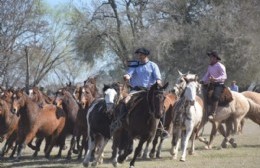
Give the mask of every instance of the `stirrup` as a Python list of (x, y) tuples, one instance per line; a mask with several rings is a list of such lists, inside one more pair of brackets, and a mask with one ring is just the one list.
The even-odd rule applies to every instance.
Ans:
[(162, 139), (165, 139), (170, 137), (170, 134), (168, 133), (169, 132), (164, 129), (162, 129), (161, 136)]

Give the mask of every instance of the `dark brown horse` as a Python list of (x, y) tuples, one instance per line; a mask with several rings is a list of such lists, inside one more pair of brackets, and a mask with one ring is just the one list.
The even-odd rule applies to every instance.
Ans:
[(21, 153), (28, 143), (32, 141), (35, 136), (40, 138), (45, 137), (50, 139), (50, 143), (46, 151), (45, 156), (49, 157), (53, 146), (55, 145), (57, 139), (62, 132), (65, 124), (65, 114), (63, 110), (53, 105), (44, 106), (44, 108), (40, 108), (37, 103), (33, 102), (26, 93), (24, 93), (22, 89), (14, 93), (12, 97), (13, 101), (12, 106), (12, 112), (20, 116), (18, 134), (16, 143), (18, 145), (16, 161), (20, 159)]
[[(79, 110), (79, 105), (73, 96), (71, 92), (67, 91), (67, 89), (65, 88), (61, 88), (63, 89), (59, 89), (56, 93), (56, 96), (54, 101), (56, 104), (61, 103), (62, 108), (65, 112), (66, 116), (66, 121), (64, 130), (64, 134), (67, 135), (73, 135), (71, 141), (70, 147), (67, 155), (67, 159), (71, 159), (72, 149), (74, 149), (75, 141), (76, 141), (77, 131), (76, 125), (78, 112)], [(57, 155), (61, 156), (61, 152)]]
[(133, 158), (130, 163), (131, 168), (132, 166), (133, 168), (137, 157), (141, 151), (144, 143), (146, 142), (149, 144), (153, 139), (155, 135), (159, 121), (163, 113), (164, 99), (165, 99), (164, 90), (168, 85), (168, 83), (162, 87), (156, 83), (147, 91), (137, 93), (133, 95), (128, 103), (128, 107), (132, 107), (128, 110), (127, 119), (127, 124), (126, 128), (128, 132), (129, 140), (130, 144), (126, 146), (127, 148), (125, 149), (123, 154), (118, 157), (118, 162), (123, 162), (126, 158), (132, 151), (132, 146), (134, 138), (138, 138), (139, 140), (138, 146), (136, 147)]
[[(160, 154), (161, 152), (162, 146), (164, 139), (165, 138), (161, 137), (161, 130), (163, 126), (165, 130), (170, 133), (171, 132), (172, 124), (173, 114), (173, 109), (174, 105), (178, 98), (176, 94), (171, 92), (170, 92), (166, 94), (165, 97), (164, 103), (165, 115), (163, 123), (160, 123), (158, 127), (158, 129), (155, 136), (153, 140), (153, 145), (149, 155), (151, 159), (152, 157), (153, 159), (155, 152), (156, 152), (156, 158), (160, 158)], [(160, 137), (160, 141), (156, 151), (156, 146), (158, 142), (158, 141)]]

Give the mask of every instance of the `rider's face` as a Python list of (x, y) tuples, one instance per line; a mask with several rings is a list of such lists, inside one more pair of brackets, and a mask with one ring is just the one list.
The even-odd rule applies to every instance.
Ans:
[(146, 62), (147, 56), (141, 53), (136, 53), (136, 55), (140, 62)]

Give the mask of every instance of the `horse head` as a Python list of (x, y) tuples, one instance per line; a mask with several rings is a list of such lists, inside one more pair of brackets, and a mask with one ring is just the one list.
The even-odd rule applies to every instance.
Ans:
[(26, 94), (23, 89), (15, 91), (14, 90), (12, 97), (11, 111), (12, 113), (17, 115), (18, 116), (19, 116), (19, 112), (21, 108), (25, 106), (26, 101), (25, 98), (26, 100), (25, 96)]
[(161, 118), (164, 112), (164, 104), (165, 96), (164, 91), (168, 86), (168, 82), (163, 86), (159, 85), (157, 82), (151, 86), (148, 92), (148, 101), (150, 113), (153, 113), (156, 118)]
[(79, 100), (79, 101), (83, 109), (85, 109), (86, 107), (90, 107), (89, 106), (94, 99), (94, 96), (92, 94), (91, 86), (90, 88), (89, 85), (85, 85), (83, 86), (82, 86), (79, 92), (80, 95)]
[(198, 75), (189, 73), (189, 72), (185, 74), (182, 74), (179, 70), (178, 73), (179, 71), (179, 76), (174, 87), (173, 88), (173, 92), (179, 97), (183, 94), (186, 87), (189, 82), (196, 81), (196, 82), (199, 87), (199, 83), (197, 82), (198, 80)]
[(113, 114), (113, 111), (115, 106), (118, 102), (120, 97), (120, 88), (119, 83), (114, 83), (110, 85), (106, 85), (106, 83), (103, 88), (103, 92), (106, 104), (107, 111), (106, 112), (110, 114)]

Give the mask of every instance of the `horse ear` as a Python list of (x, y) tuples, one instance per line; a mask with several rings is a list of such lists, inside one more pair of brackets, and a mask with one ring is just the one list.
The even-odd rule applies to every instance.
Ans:
[(163, 90), (167, 88), (169, 84), (169, 82), (167, 82), (162, 88)]
[(182, 73), (178, 70), (179, 75), (182, 76), (184, 74)]

